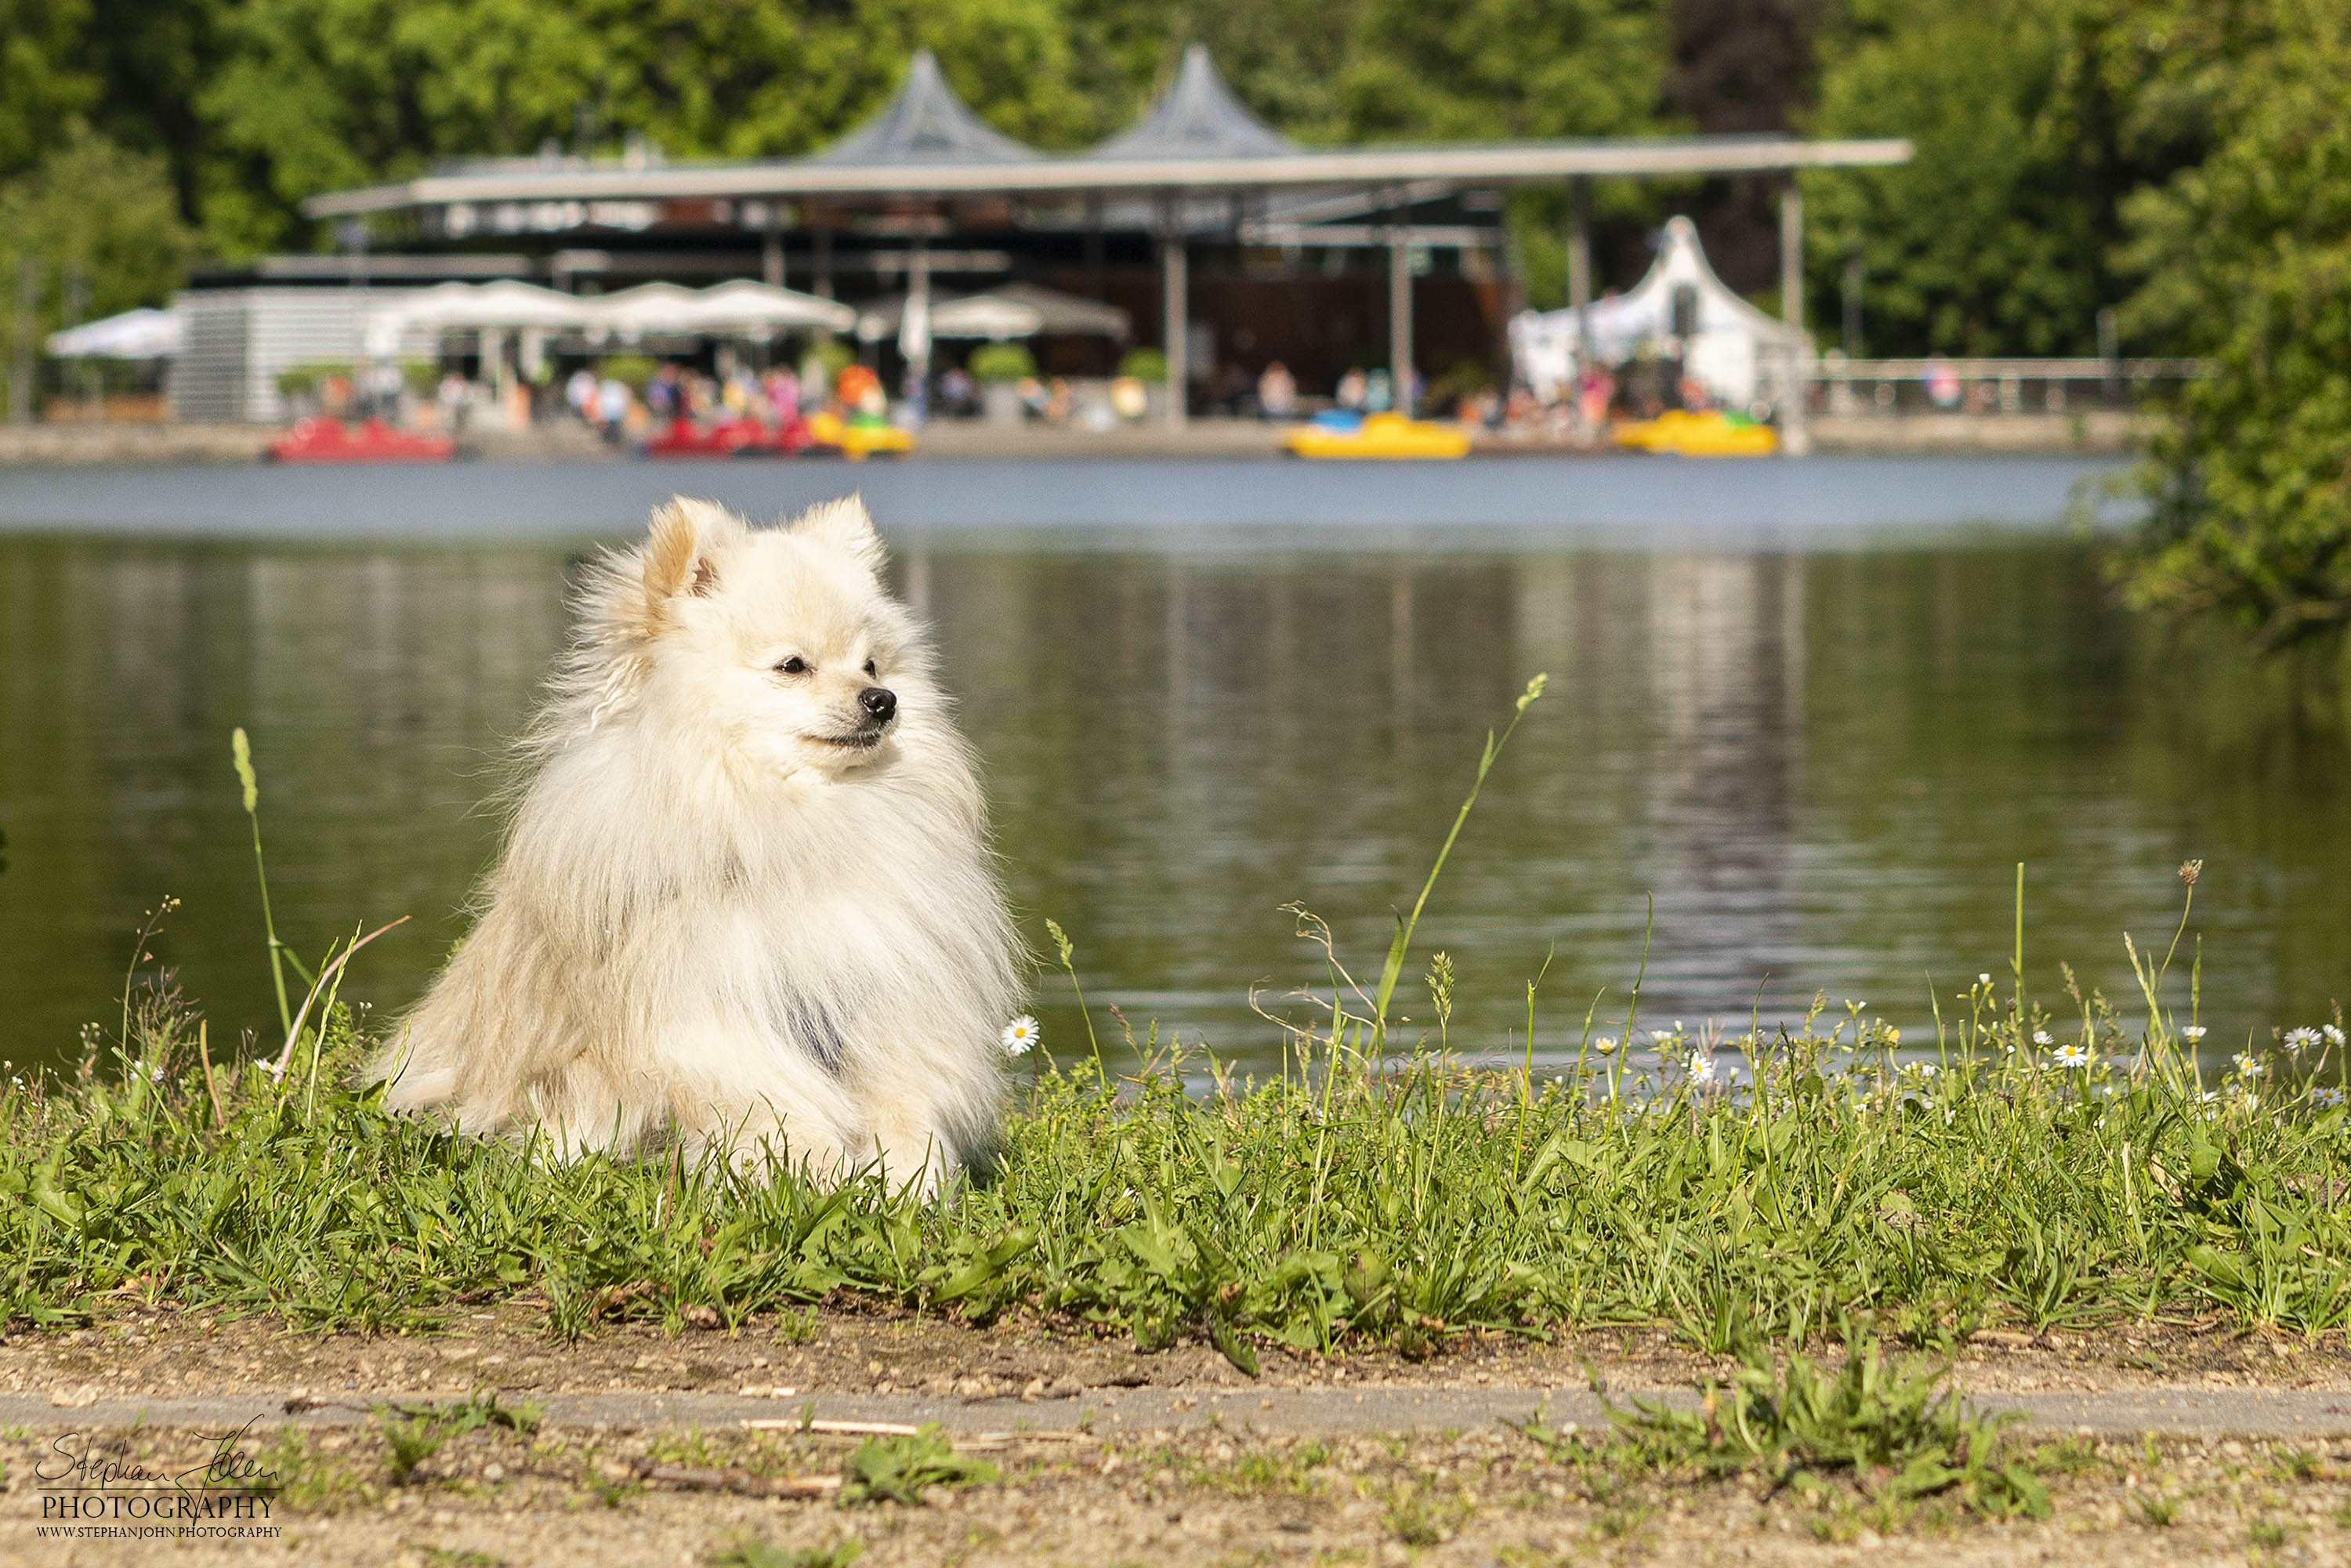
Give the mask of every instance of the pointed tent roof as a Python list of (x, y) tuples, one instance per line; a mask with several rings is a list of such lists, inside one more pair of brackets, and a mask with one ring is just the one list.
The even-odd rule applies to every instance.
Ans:
[(1240, 104), (1215, 66), (1205, 46), (1196, 42), (1187, 47), (1176, 80), (1141, 122), (1091, 151), (1090, 157), (1109, 160), (1259, 156), (1298, 152), (1298, 145), (1263, 123)]
[(935, 55), (927, 48), (918, 50), (898, 91), (873, 119), (804, 162), (814, 164), (860, 165), (1010, 163), (1035, 161), (1040, 154), (987, 126), (946, 84)]

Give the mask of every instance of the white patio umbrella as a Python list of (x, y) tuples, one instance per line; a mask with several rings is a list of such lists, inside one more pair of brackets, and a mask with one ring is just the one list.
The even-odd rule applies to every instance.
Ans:
[(738, 278), (699, 291), (687, 312), (704, 331), (759, 334), (799, 329), (850, 330), (857, 314), (847, 306), (816, 296), (756, 281)]
[(172, 310), (142, 308), (48, 335), (45, 344), (48, 354), (62, 358), (99, 358), (134, 361), (145, 361), (176, 356), (186, 350), (186, 323), (183, 315)]
[(581, 303), (592, 306), (591, 324), (599, 330), (632, 340), (645, 334), (690, 334), (705, 330), (696, 315), (701, 298), (696, 291), (665, 282), (652, 282)]
[(984, 294), (941, 302), (931, 310), (931, 330), (934, 337), (1001, 340), (1034, 336), (1041, 330), (1045, 317), (1035, 306)]
[(503, 279), (478, 285), (453, 283), (435, 286), (391, 303), (370, 316), (371, 324), (388, 323), (461, 329), (559, 329), (590, 326), (599, 320), (598, 302), (516, 280)]
[[(1032, 336), (1044, 329), (1046, 319), (1040, 308), (1025, 302), (989, 294), (940, 299), (932, 296), (926, 309), (928, 337), (942, 339), (986, 339), (998, 340)], [(868, 303), (857, 319), (857, 333), (862, 340), (880, 342), (898, 330), (913, 308), (912, 296), (899, 296)]]

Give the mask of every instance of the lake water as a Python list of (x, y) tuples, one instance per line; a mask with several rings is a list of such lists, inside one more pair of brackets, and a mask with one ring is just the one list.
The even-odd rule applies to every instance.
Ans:
[[(233, 726), (253, 735), (279, 929), (308, 953), (360, 925), (412, 917), (361, 956), (350, 990), (383, 1013), (412, 999), (465, 924), (459, 910), (497, 834), (478, 803), (564, 632), (567, 573), (673, 489), (718, 495), (761, 517), (860, 483), (893, 540), (898, 584), (935, 619), (967, 729), (984, 752), (1011, 894), (1039, 948), (1049, 915), (1071, 932), (1090, 996), (1264, 1069), (1280, 1035), (1257, 1011), (1331, 977), (1283, 904), (1316, 910), (1367, 986), (1468, 783), (1483, 736), (1535, 672), (1552, 680), (1489, 785), (1433, 901), (1412, 973), (1442, 946), (1461, 972), (1456, 1044), (1521, 1046), (1528, 981), (1550, 960), (1536, 1007), (1537, 1055), (1572, 1051), (1588, 1007), (1620, 1018), (1656, 905), (1642, 1015), (1656, 1021), (1799, 1014), (1816, 990), (1931, 1030), (1928, 998), (2007, 963), (2014, 862), (2026, 861), (2029, 977), (2053, 995), (2064, 959), (2118, 999), (2130, 994), (2121, 934), (2168, 937), (2183, 859), (2198, 858), (2208, 1043), (2321, 1018), (2351, 973), (2351, 795), (2341, 716), (2213, 641), (2180, 647), (2111, 608), (2090, 548), (2057, 519), (2092, 465), (2048, 460), (1818, 459), (1740, 465), (1597, 458), (1348, 470), (1257, 462), (911, 464), (893, 468), (483, 465), (406, 471), (14, 470), (0, 486), (0, 1058), (68, 1061), (83, 1023), (112, 1017), (141, 915), (166, 894), (183, 901), (154, 949), (230, 1040), (273, 1017), (248, 839), (228, 758)], [(1083, 1038), (1063, 980), (1038, 985), (1049, 1047)]]

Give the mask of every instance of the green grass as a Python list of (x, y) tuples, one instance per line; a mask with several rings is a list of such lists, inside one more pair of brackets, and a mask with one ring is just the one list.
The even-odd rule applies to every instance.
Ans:
[(1646, 1090), (1622, 1055), (1555, 1078), (1328, 1049), (1288, 1080), (1189, 1096), (1176, 1061), (1116, 1080), (1091, 1063), (1042, 1075), (1011, 1120), (994, 1176), (926, 1207), (862, 1185), (820, 1193), (779, 1174), (592, 1159), (562, 1166), (384, 1114), (374, 1095), (336, 1086), (355, 1045), (339, 1009), (317, 1083), (216, 1069), (208, 1089), (187, 1015), (157, 998), (132, 1009), (130, 1071), (0, 1092), (0, 1317), (13, 1323), (84, 1320), (123, 1300), (279, 1313), (299, 1326), (416, 1329), (493, 1301), (536, 1302), (559, 1335), (617, 1316), (726, 1324), (844, 1294), (982, 1321), (1018, 1307), (1092, 1322), (1155, 1345), (1198, 1337), (1249, 1366), (1270, 1343), (1318, 1353), (1361, 1343), (1425, 1353), (1466, 1328), (1543, 1332), (1661, 1323), (1711, 1352), (1873, 1329), (1932, 1347), (1996, 1322), (2079, 1326), (2212, 1313), (2304, 1331), (2341, 1327), (2351, 1315), (2351, 1177), (2344, 1111), (2280, 1081), (2207, 1101), (2194, 1080), (2152, 1069), (2058, 1071), (2030, 1051), (2001, 1052), (1995, 1016), (1932, 1077), (1890, 1067), (1876, 1025), (1740, 1044), (1739, 1090), (1691, 1087), (1670, 1039)]
[[(1443, 852), (1366, 995), (1335, 957), (1324, 1008), (1276, 1082), (1235, 1083), (1212, 1064), (1153, 1051), (1114, 1077), (1097, 1059), (1047, 1070), (1009, 1118), (999, 1164), (935, 1204), (893, 1198), (871, 1181), (820, 1192), (768, 1167), (746, 1175), (719, 1162), (544, 1158), (543, 1150), (463, 1140), (344, 1086), (364, 1047), (332, 988), (363, 937), (316, 969), (268, 1065), (216, 1062), (199, 1019), (175, 998), (126, 988), (110, 1066), (0, 1089), (0, 1325), (102, 1316), (111, 1301), (274, 1313), (300, 1327), (423, 1329), (488, 1302), (542, 1308), (549, 1332), (590, 1333), (601, 1319), (731, 1327), (841, 1295), (984, 1322), (1011, 1310), (1129, 1332), (1144, 1345), (1212, 1343), (1251, 1374), (1279, 1344), (1311, 1354), (1355, 1344), (1428, 1354), (1465, 1329), (1546, 1333), (1663, 1324), (1715, 1353), (1868, 1333), (1945, 1350), (1995, 1322), (2035, 1326), (2132, 1322), (2218, 1313), (2309, 1332), (2351, 1322), (2351, 1159), (2341, 1101), (2340, 1023), (2283, 1037), (2211, 1089), (2171, 1011), (2176, 932), (2161, 959), (2129, 949), (2149, 1020), (2133, 1040), (2115, 1009), (2069, 986), (2063, 1025), (2025, 988), (2022, 904), (2009, 979), (1938, 998), (1936, 1061), (1896, 1062), (1897, 1031), (1851, 1007), (1736, 1039), (1641, 1030), (1637, 991), (1563, 1071), (1475, 1070), (1444, 1050), (1406, 1048), (1387, 1028), (1415, 924), (1436, 885)], [(1449, 1020), (1452, 968), (1429, 966), (1436, 1017)], [(1476, 778), (1482, 788), (1511, 731), (1489, 739)], [(1192, 1070), (1207, 1066), (1217, 1088), (1187, 1093)]]

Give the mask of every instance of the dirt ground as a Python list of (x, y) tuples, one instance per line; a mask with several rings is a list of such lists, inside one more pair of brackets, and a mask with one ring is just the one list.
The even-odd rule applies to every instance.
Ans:
[[(57, 1332), (21, 1329), (0, 1337), (0, 1391), (92, 1396), (263, 1393), (462, 1395), (486, 1385), (518, 1395), (620, 1392), (768, 1393), (781, 1385), (800, 1394), (921, 1393), (976, 1399), (1026, 1396), (1052, 1398), (1100, 1388), (1405, 1385), (1434, 1387), (1582, 1386), (1596, 1376), (1621, 1390), (1690, 1386), (1729, 1364), (1694, 1354), (1661, 1331), (1596, 1332), (1549, 1343), (1507, 1335), (1460, 1335), (1425, 1361), (1356, 1349), (1326, 1359), (1266, 1348), (1255, 1384), (1204, 1344), (1144, 1354), (1130, 1339), (1015, 1315), (983, 1329), (907, 1315), (845, 1311), (762, 1316), (734, 1330), (688, 1325), (674, 1336), (647, 1322), (609, 1322), (570, 1345), (548, 1339), (536, 1310), (513, 1306), (455, 1320), (444, 1333), (428, 1336), (295, 1333), (268, 1318), (234, 1319), (130, 1307), (92, 1326)], [(1974, 1391), (2100, 1391), (2164, 1386), (2351, 1389), (2351, 1349), (2339, 1333), (2312, 1339), (2250, 1333), (2218, 1322), (2080, 1333), (1980, 1333), (1953, 1364), (1954, 1382)]]
[[(1075, 1434), (968, 1444), (1001, 1478), (928, 1489), (918, 1502), (845, 1506), (838, 1492), (801, 1500), (747, 1494), (781, 1485), (820, 1484), (838, 1475), (855, 1438), (755, 1433), (638, 1434), (543, 1428), (529, 1436), (487, 1428), (449, 1439), (397, 1482), (378, 1429), (288, 1430), (255, 1449), (281, 1486), (267, 1520), (210, 1527), (269, 1532), (225, 1538), (59, 1537), (39, 1521), (38, 1468), (56, 1461), (44, 1433), (0, 1434), (8, 1477), (0, 1504), (0, 1561), (30, 1565), (175, 1563), (628, 1565), (663, 1563), (835, 1568), (842, 1542), (862, 1542), (867, 1565), (1062, 1563), (1074, 1568), (1236, 1568), (1250, 1564), (1469, 1564), (1527, 1568), (1572, 1562), (1640, 1563), (2351, 1563), (2351, 1455), (2314, 1455), (2261, 1443), (2055, 1444), (2044, 1464), (2056, 1508), (2047, 1521), (1984, 1521), (1944, 1500), (1886, 1505), (1842, 1482), (1812, 1498), (1750, 1477), (1682, 1483), (1563, 1466), (1520, 1433), (1265, 1441), (1212, 1432), (1102, 1441)], [(211, 1449), (194, 1434), (148, 1430), (99, 1439), (117, 1462), (170, 1474), (202, 1465)]]
[[(204, 1463), (210, 1437), (170, 1428), (70, 1434), (73, 1407), (118, 1394), (463, 1397), (487, 1386), (507, 1397), (615, 1392), (881, 1394), (1053, 1398), (1099, 1388), (1233, 1388), (1249, 1381), (1203, 1345), (1144, 1354), (1126, 1339), (1019, 1317), (982, 1329), (894, 1314), (839, 1311), (764, 1317), (736, 1329), (610, 1322), (574, 1345), (549, 1341), (530, 1309), (464, 1317), (433, 1337), (295, 1333), (273, 1322), (130, 1308), (81, 1329), (14, 1332), (0, 1341), (0, 1391), (48, 1395), (56, 1419), (0, 1432), (0, 1563), (187, 1563), (733, 1564), (754, 1568), (841, 1568), (841, 1543), (861, 1542), (869, 1565), (1061, 1563), (1076, 1568), (1429, 1563), (1531, 1568), (1556, 1563), (2351, 1563), (2351, 1446), (2195, 1439), (2055, 1441), (2039, 1450), (2056, 1511), (2047, 1521), (1987, 1521), (1942, 1500), (1891, 1504), (1844, 1480), (1813, 1497), (1748, 1476), (1700, 1482), (1562, 1462), (1511, 1429), (1310, 1438), (1228, 1431), (1016, 1434), (959, 1443), (1002, 1474), (967, 1487), (931, 1486), (918, 1502), (846, 1507), (831, 1486), (861, 1437), (792, 1431), (433, 1428), (406, 1475), (388, 1421), (249, 1433), (240, 1452), (273, 1477), (268, 1518), (209, 1521), (199, 1537), (130, 1519), (99, 1521), (120, 1534), (61, 1537), (44, 1487), (66, 1454), (168, 1476)], [(2205, 1323), (2080, 1336), (1979, 1335), (1955, 1364), (1957, 1382), (1972, 1390), (2091, 1390), (2168, 1386), (2351, 1388), (2351, 1354), (2339, 1335), (2302, 1341)], [(1646, 1330), (1588, 1334), (1562, 1343), (1463, 1335), (1426, 1361), (1357, 1351), (1325, 1360), (1268, 1351), (1258, 1386), (1360, 1385), (1686, 1387), (1722, 1366)]]

